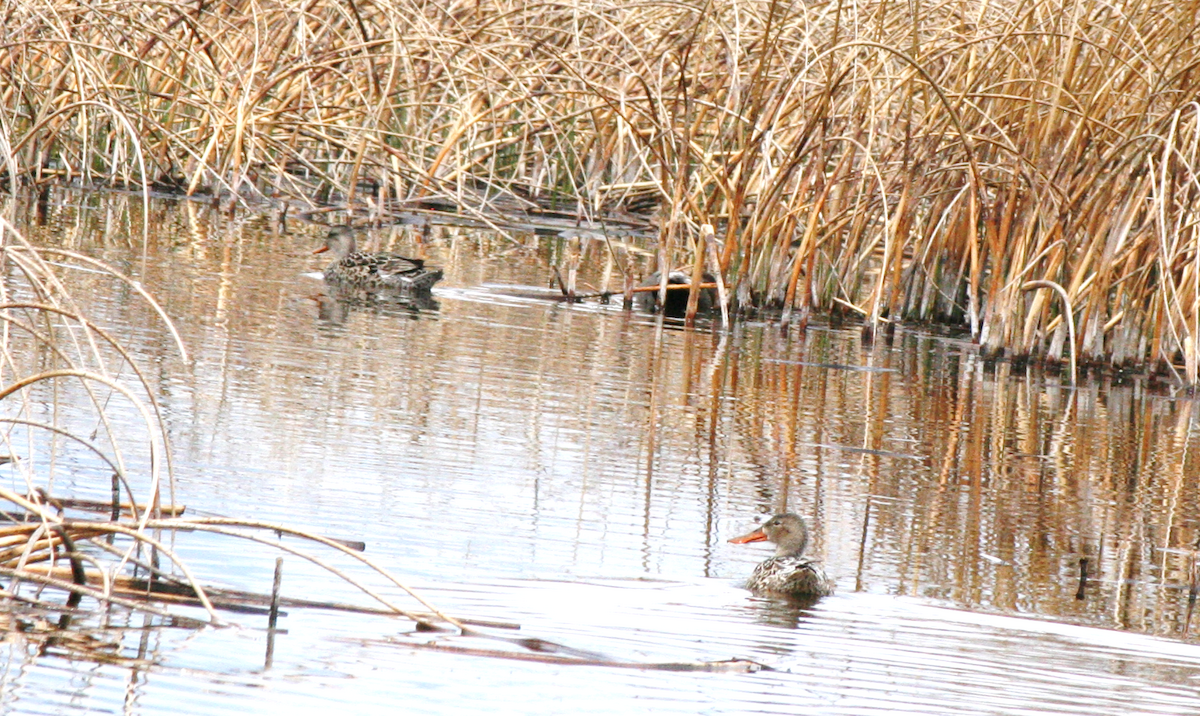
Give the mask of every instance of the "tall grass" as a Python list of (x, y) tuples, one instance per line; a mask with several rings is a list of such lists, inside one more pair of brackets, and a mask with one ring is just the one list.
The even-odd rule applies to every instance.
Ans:
[(968, 327), (987, 353), (1175, 369), (1188, 385), (1200, 378), (1200, 268), (1197, 247), (1200, 152), (1199, 2), (844, 2), (787, 3), (770, 0), (683, 2), (314, 2), (88, 4), (33, 0), (7, 5), (0, 57), (0, 164), (10, 182), (56, 178), (219, 194), (245, 202), (268, 200), (305, 208), (331, 202), (379, 220), (418, 202), (446, 203), (485, 216), (561, 208), (592, 219), (656, 205), (660, 262), (673, 265), (703, 251), (699, 227), (717, 226), (719, 268), (736, 309), (781, 308), (785, 321), (805, 321), (813, 311), (859, 313), (871, 330), (896, 320), (950, 322)]

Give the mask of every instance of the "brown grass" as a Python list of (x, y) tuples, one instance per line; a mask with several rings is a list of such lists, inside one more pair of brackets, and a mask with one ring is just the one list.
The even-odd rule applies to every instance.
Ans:
[(918, 3), (648, 2), (295, 3), (85, 4), (54, 0), (9, 4), (0, 58), (1, 168), (8, 178), (169, 187), (308, 208), (331, 202), (383, 221), (416, 202), (445, 202), (484, 217), (558, 206), (592, 219), (622, 207), (658, 206), (660, 262), (691, 263), (703, 223), (717, 227), (720, 267), (735, 309), (781, 307), (785, 321), (804, 321), (812, 311), (859, 313), (873, 330), (886, 321), (937, 321), (965, 325), (989, 354), (1181, 368), (1180, 380), (1194, 385), (1200, 375), (1200, 268), (1197, 251), (1200, 133), (1199, 2)]

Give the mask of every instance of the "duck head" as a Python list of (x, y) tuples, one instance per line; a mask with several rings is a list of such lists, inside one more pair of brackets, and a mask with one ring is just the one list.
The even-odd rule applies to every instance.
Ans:
[(319, 254), (327, 251), (332, 252), (337, 260), (343, 260), (357, 249), (352, 227), (342, 225), (331, 227), (321, 247), (313, 251), (313, 254)]
[(781, 513), (771, 517), (759, 528), (747, 534), (728, 540), (732, 543), (739, 544), (763, 541), (768, 541), (776, 545), (776, 556), (801, 556), (807, 545), (808, 536), (806, 523), (799, 515), (792, 513)]

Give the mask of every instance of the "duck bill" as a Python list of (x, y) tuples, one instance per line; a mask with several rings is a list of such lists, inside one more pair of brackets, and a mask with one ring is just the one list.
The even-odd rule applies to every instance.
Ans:
[(755, 542), (766, 541), (768, 538), (761, 528), (759, 528), (745, 535), (733, 538), (729, 540), (730, 543), (739, 544), (743, 544)]
[(316, 255), (317, 254), (323, 253), (329, 250), (329, 246), (323, 246), (313, 251), (312, 254)]

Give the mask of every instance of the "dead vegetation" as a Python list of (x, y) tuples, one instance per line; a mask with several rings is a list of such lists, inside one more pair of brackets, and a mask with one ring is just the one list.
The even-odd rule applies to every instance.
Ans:
[(1197, 250), (1200, 140), (1197, 4), (1191, 3), (789, 3), (772, 1), (689, 3), (560, 2), (232, 3), (91, 5), (52, 0), (9, 4), (3, 20), (0, 169), (10, 182), (64, 179), (274, 202), (306, 210), (330, 204), (382, 222), (415, 205), (453, 208), (479, 219), (560, 211), (604, 228), (604, 218), (655, 209), (660, 270), (709, 253), (699, 227), (712, 224), (719, 249), (706, 267), (725, 281), (732, 309), (778, 308), (788, 323), (821, 311), (859, 314), (872, 332), (890, 321), (934, 321), (966, 326), (989, 354), (1176, 370), (1187, 385), (1200, 378), (1200, 263)]

